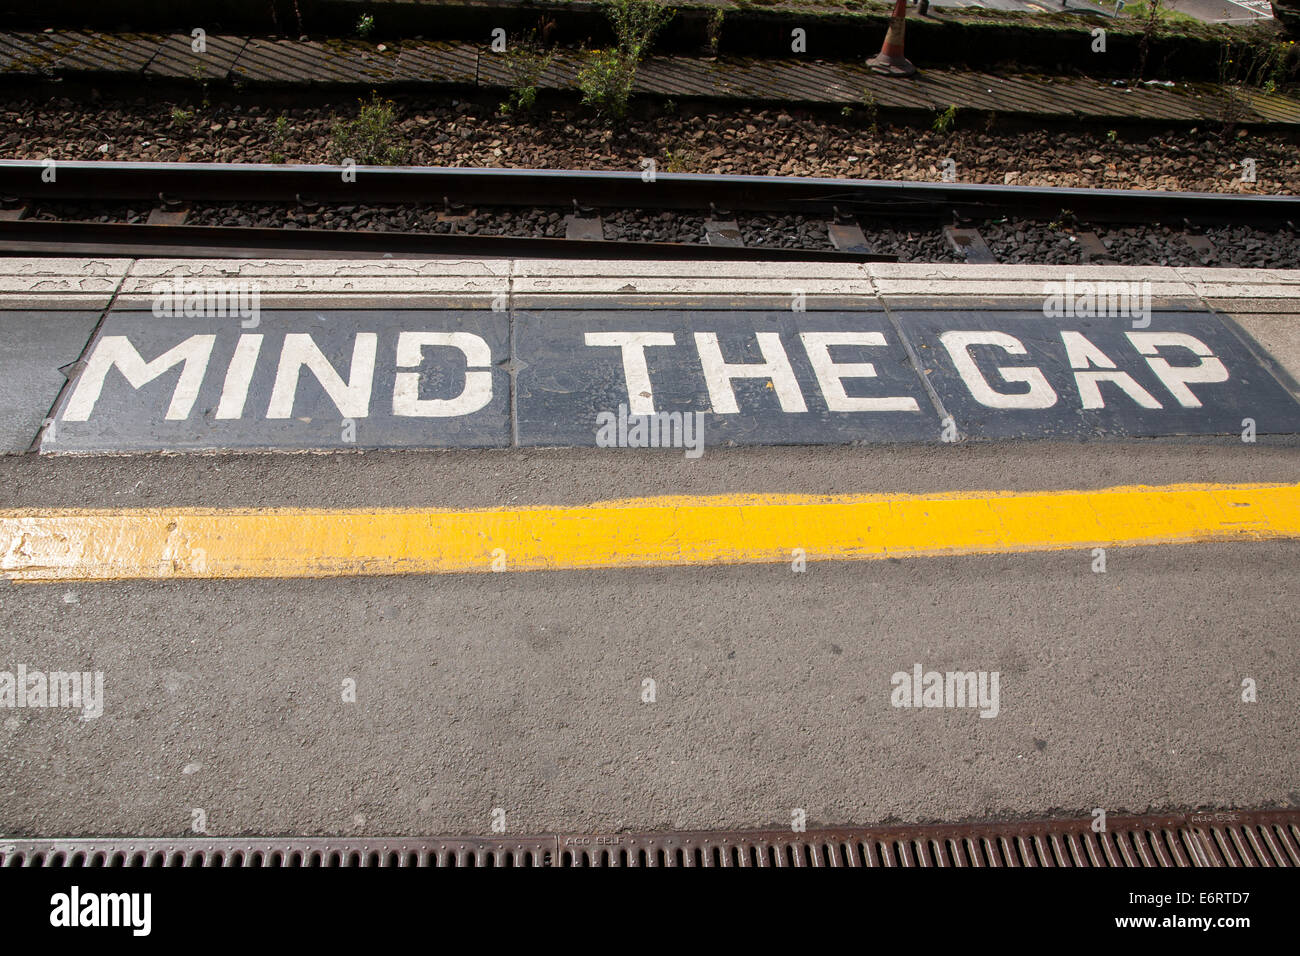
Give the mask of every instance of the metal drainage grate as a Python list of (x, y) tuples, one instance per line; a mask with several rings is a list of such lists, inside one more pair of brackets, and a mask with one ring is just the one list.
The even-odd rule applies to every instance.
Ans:
[(796, 833), (788, 831), (708, 831), (640, 834), (554, 835), (519, 838), (164, 840), (17, 840), (0, 844), (0, 867), (346, 867), (369, 866), (439, 867), (810, 866), (885, 867), (1300, 867), (1300, 811), (1290, 811), (1216, 812), (1109, 818), (1106, 833), (1093, 833), (1090, 820), (827, 829)]

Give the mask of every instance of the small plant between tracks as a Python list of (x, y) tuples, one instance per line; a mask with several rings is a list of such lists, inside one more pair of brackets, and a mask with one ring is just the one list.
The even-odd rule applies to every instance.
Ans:
[(599, 116), (618, 120), (626, 115), (638, 66), (648, 51), (656, 34), (672, 19), (677, 11), (654, 0), (610, 0), (604, 8), (616, 38), (616, 46), (610, 49), (590, 51), (578, 71), (578, 82), (583, 94), (583, 103), (595, 109)]
[(409, 155), (409, 147), (399, 141), (396, 126), (396, 109), (392, 100), (384, 99), (373, 93), (370, 103), (361, 101), (358, 116), (352, 120), (339, 120), (334, 123), (331, 134), (332, 146), (336, 160), (341, 162), (350, 159), (360, 165), (402, 165)]
[(945, 110), (937, 113), (936, 117), (932, 125), (932, 130), (937, 133), (944, 134), (949, 133), (955, 128), (958, 111), (956, 105), (951, 105)]
[(500, 112), (507, 115), (530, 112), (536, 104), (537, 86), (553, 60), (553, 52), (544, 48), (535, 31), (525, 40), (516, 44), (505, 52), (505, 65), (510, 78), (510, 91), (506, 100), (500, 104)]

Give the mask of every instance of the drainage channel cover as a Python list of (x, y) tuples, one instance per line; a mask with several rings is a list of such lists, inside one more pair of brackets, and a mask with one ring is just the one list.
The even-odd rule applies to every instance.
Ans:
[(0, 843), (0, 867), (603, 867), (722, 866), (1206, 868), (1300, 866), (1300, 810), (1210, 811), (1170, 815), (1108, 817), (1104, 831), (1095, 832), (1092, 819), (1007, 823), (847, 828), (804, 831), (716, 831), (515, 837), (316, 839), (203, 839), (15, 840)]

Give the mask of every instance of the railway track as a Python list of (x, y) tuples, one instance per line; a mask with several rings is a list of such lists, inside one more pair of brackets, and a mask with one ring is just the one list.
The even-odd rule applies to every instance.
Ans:
[[(45, 162), (0, 160), (0, 252), (23, 255), (160, 255), (193, 257), (470, 256), (749, 261), (894, 261), (900, 252), (876, 248), (883, 224), (904, 224), (909, 236), (942, 233), (949, 261), (997, 262), (979, 230), (983, 223), (1065, 223), (1083, 262), (1114, 262), (1119, 257), (1098, 238), (1098, 229), (1123, 223), (1178, 234), (1193, 253), (1213, 252), (1205, 231), (1230, 226), (1281, 234), (1293, 243), (1300, 217), (1300, 197), (1283, 196), (666, 173), (475, 168), (360, 167), (118, 162)], [(603, 221), (634, 211), (660, 218), (688, 217), (703, 230), (690, 241), (647, 241), (609, 237)], [(350, 218), (327, 215), (331, 228), (299, 227), (320, 220), (320, 210), (361, 208), (383, 211), (422, 209), (418, 228), (349, 229)], [(480, 206), (500, 210), (551, 210), (548, 226), (519, 230), (474, 222)], [(784, 217), (799, 234), (781, 244), (745, 242), (744, 216)], [(219, 225), (222, 210), (266, 204), (252, 226)], [(934, 252), (933, 242), (924, 250), (904, 250), (904, 258), (923, 260)], [(105, 203), (131, 214), (102, 214)]]

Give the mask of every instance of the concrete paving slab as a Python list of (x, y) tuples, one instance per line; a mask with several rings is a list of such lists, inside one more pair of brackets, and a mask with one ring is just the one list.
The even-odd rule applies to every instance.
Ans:
[[(495, 260), (210, 260), (152, 259), (136, 261), (122, 284), (117, 304), (122, 309), (150, 309), (158, 295), (190, 296), (211, 290), (255, 294), (262, 309), (394, 308), (489, 308), (509, 290), (509, 261)], [(495, 303), (504, 308), (504, 300)]]
[(511, 274), (519, 278), (562, 277), (598, 277), (623, 276), (631, 278), (692, 277), (722, 279), (778, 279), (795, 278), (855, 281), (867, 278), (871, 275), (867, 264), (784, 262), (677, 261), (662, 262), (656, 261), (581, 259), (514, 259), (511, 264)]
[[(618, 276), (613, 275), (600, 277), (515, 277), (511, 287), (516, 293), (537, 295), (547, 293), (570, 294), (734, 295), (737, 291), (738, 279), (732, 278)], [(788, 299), (801, 292), (805, 294), (875, 296), (870, 280), (832, 280), (808, 277), (776, 278), (743, 278), (743, 291), (749, 294), (785, 295)]]
[(130, 259), (98, 258), (0, 258), (0, 310), (103, 310), (108, 306), (130, 265)]
[[(368, 277), (408, 277), (414, 279), (427, 279), (445, 276), (464, 277), (509, 275), (510, 260), (484, 259), (203, 259), (147, 258), (131, 261), (128, 274), (131, 280), (166, 278), (300, 278), (333, 277), (364, 279)], [(48, 263), (61, 260), (27, 260)]]
[[(545, 310), (549, 311), (611, 309), (683, 309), (710, 310), (728, 309), (774, 311), (791, 310), (796, 297), (788, 291), (776, 295), (700, 294), (696, 293), (642, 294), (629, 292), (582, 294), (569, 294), (558, 292), (523, 293), (516, 291), (511, 294), (510, 305), (516, 311)], [(872, 297), (861, 295), (850, 296), (829, 294), (824, 295), (806, 293), (800, 301), (805, 312), (854, 310), (875, 302)]]
[[(1064, 285), (1056, 280), (986, 278), (949, 281), (929, 279), (875, 279), (874, 283), (877, 291), (882, 297), (946, 296), (955, 300), (968, 297), (1002, 297), (1021, 296), (1041, 299), (1049, 292), (1052, 285)], [(1196, 298), (1191, 285), (1179, 282), (1150, 282), (1150, 295), (1165, 298)], [(1077, 284), (1081, 291), (1085, 284), (1098, 285), (1107, 280), (1080, 280)], [(1144, 280), (1129, 280), (1139, 282)]]
[(1288, 313), (1251, 313), (1231, 312), (1232, 319), (1243, 329), (1268, 353), (1269, 357), (1284, 369), (1294, 382), (1300, 382), (1300, 307)]

